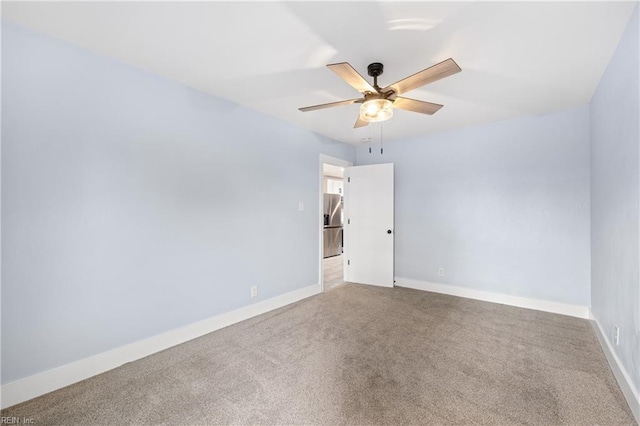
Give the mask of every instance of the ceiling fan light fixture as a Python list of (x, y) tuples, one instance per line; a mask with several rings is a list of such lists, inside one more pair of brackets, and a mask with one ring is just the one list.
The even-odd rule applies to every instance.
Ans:
[[(382, 63), (376, 62), (372, 63), (367, 67), (368, 75), (373, 77), (373, 86), (347, 62), (330, 64), (326, 66), (348, 84), (362, 94), (361, 98), (328, 103), (300, 108), (298, 109), (303, 112), (311, 111), (357, 103), (361, 103), (358, 118), (353, 127), (354, 129), (366, 126), (372, 122), (380, 122), (392, 118), (394, 108), (430, 115), (436, 113), (443, 105), (402, 97), (399, 95), (452, 75), (462, 70), (453, 59), (450, 58), (385, 87), (379, 87), (376, 80), (383, 72), (384, 67)], [(394, 100), (388, 100), (389, 96)]]
[(373, 99), (364, 102), (360, 108), (360, 119), (367, 122), (378, 122), (390, 119), (393, 115), (392, 101), (385, 99)]

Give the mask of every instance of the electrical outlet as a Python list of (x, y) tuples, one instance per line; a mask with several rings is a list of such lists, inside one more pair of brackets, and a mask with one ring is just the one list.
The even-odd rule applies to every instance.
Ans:
[(614, 326), (614, 341), (616, 346), (620, 344), (619, 343), (620, 332), (618, 325)]
[(440, 276), (444, 276), (445, 274), (444, 268), (442, 267), (441, 266), (438, 270), (438, 275)]
[(252, 286), (251, 289), (251, 297), (257, 297), (258, 293), (258, 287), (256, 286)]

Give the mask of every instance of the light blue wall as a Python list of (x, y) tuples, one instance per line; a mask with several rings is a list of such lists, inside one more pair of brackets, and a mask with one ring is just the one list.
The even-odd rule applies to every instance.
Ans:
[[(504, 294), (585, 306), (590, 304), (589, 219), (589, 108), (584, 106), (547, 115), (521, 118), (478, 126), (425, 137), (386, 144), (383, 155), (376, 149), (369, 155), (367, 147), (359, 147), (356, 164), (395, 162), (396, 277), (453, 285)], [(439, 266), (445, 268), (445, 277), (437, 276)], [(437, 116), (423, 119), (437, 120)]]
[(640, 123), (639, 11), (637, 6), (614, 55), (591, 101), (591, 201), (592, 299), (592, 311), (612, 343), (615, 324), (620, 327), (620, 345), (613, 348), (634, 382), (636, 389), (640, 391), (640, 261), (639, 257), (640, 207)]
[[(353, 161), (355, 149), (174, 82), (2, 22), (2, 383), (6, 383), (248, 304), (318, 283), (319, 237), (319, 152)], [(251, 285), (259, 285), (259, 298), (249, 299)], [(304, 201), (306, 210), (298, 213), (298, 201)]]

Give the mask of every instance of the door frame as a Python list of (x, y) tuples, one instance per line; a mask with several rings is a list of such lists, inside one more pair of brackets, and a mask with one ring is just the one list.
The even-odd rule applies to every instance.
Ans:
[[(318, 262), (320, 291), (324, 293), (323, 258), (323, 242), (324, 237), (323, 230), (324, 230), (323, 223), (323, 179), (324, 175), (323, 168), (323, 164), (329, 164), (345, 168), (353, 166), (353, 162), (339, 158), (323, 154), (319, 154), (319, 172), (318, 195), (319, 202), (318, 213), (318, 219), (317, 224), (319, 232), (319, 258)], [(343, 225), (343, 238), (346, 231)], [(343, 264), (343, 279), (345, 272)]]

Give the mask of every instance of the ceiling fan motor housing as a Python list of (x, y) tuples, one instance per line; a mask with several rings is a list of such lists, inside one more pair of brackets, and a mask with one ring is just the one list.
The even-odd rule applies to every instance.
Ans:
[(368, 65), (368, 75), (373, 77), (377, 77), (383, 73), (383, 64), (381, 63), (375, 62), (377, 63), (372, 63)]
[(377, 77), (383, 73), (383, 63), (379, 63), (375, 62), (377, 63), (372, 63), (368, 65), (367, 69), (368, 71), (368, 75), (373, 77), (374, 80), (373, 87), (378, 92), (380, 92), (380, 88), (377, 83)]

